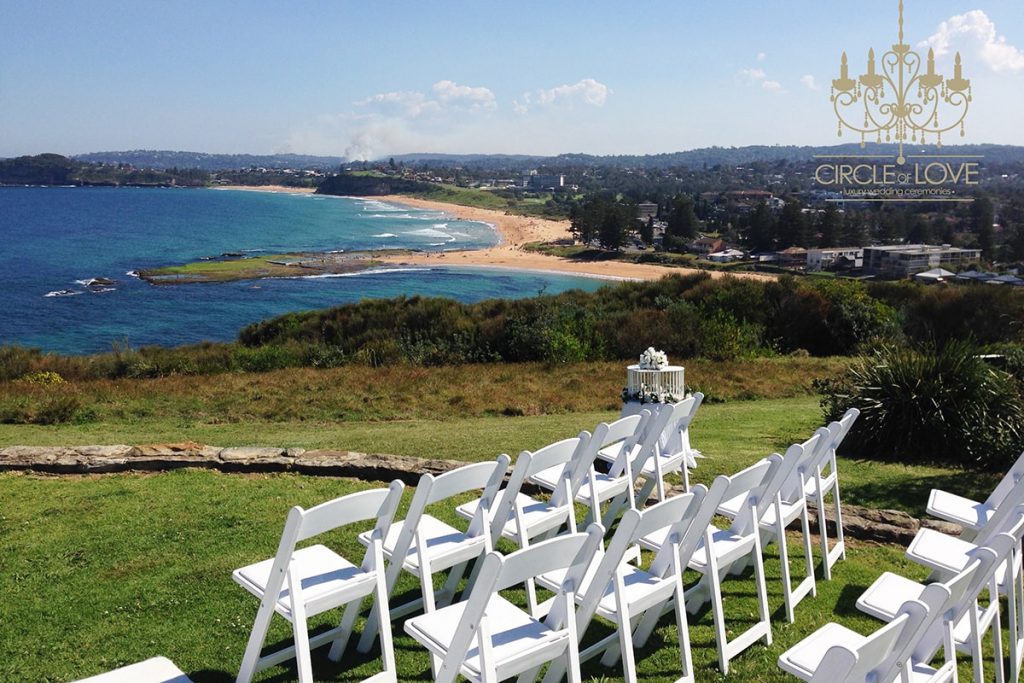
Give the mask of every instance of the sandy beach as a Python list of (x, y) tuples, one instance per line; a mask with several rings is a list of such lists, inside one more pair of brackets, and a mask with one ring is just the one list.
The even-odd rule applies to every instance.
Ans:
[[(652, 264), (640, 264), (617, 261), (584, 262), (522, 250), (522, 245), (528, 242), (557, 240), (571, 238), (568, 220), (557, 221), (506, 214), (499, 211), (468, 207), (395, 195), (376, 198), (390, 202), (399, 203), (418, 208), (442, 211), (459, 219), (486, 222), (494, 225), (502, 240), (500, 245), (488, 249), (453, 252), (385, 257), (381, 259), (396, 264), (464, 266), (506, 268), (547, 272), (561, 272), (609, 279), (654, 280), (670, 274), (688, 274), (706, 272), (716, 278), (725, 274), (719, 271), (694, 269)], [(752, 273), (737, 273), (738, 278), (775, 279), (771, 275)]]
[[(389, 195), (371, 198), (413, 207), (443, 212), (462, 220), (485, 222), (495, 226), (502, 244), (488, 249), (375, 257), (380, 260), (397, 265), (413, 265), (485, 267), (567, 273), (600, 278), (636, 280), (654, 280), (669, 274), (709, 273), (713, 277), (722, 277), (722, 271), (694, 269), (654, 264), (640, 264), (618, 261), (585, 262), (522, 250), (522, 245), (531, 242), (547, 242), (571, 238), (569, 220), (554, 220), (506, 214), (500, 211), (470, 207), (400, 195)], [(276, 185), (258, 186), (242, 186), (230, 185), (216, 187), (212, 189), (308, 194), (315, 191), (311, 188), (300, 188)], [(772, 275), (752, 273), (736, 273), (737, 278), (774, 279)]]
[(315, 192), (315, 188), (305, 188), (277, 185), (250, 186), (236, 185), (220, 185), (213, 186), (209, 189), (224, 190), (254, 191), (296, 194), (311, 194)]

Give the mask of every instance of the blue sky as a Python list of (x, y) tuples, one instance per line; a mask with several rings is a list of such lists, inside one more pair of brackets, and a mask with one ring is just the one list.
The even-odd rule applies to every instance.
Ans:
[[(235, 153), (293, 152), (370, 158), (417, 151), (532, 153), (660, 153), (713, 145), (826, 144), (855, 138), (838, 138), (828, 93), (844, 49), (849, 53), (852, 73), (862, 73), (869, 46), (881, 53), (896, 41), (897, 0), (866, 0), (858, 6), (819, 0), (767, 0), (631, 2), (363, 2), (109, 1), (0, 0), (0, 157), (51, 151), (65, 154), (145, 148)], [(1024, 144), (1024, 17), (1019, 0), (906, 0), (906, 42), (939, 48), (938, 71), (951, 73), (953, 52), (962, 51), (966, 77), (973, 79), (974, 100), (963, 141)]]

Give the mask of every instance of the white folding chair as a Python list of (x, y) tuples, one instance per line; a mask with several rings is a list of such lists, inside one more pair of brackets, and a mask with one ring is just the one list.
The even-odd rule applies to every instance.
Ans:
[[(467, 600), (406, 620), (404, 630), (431, 653), (435, 681), (452, 683), (460, 674), (472, 682), (491, 683), (510, 678), (554, 660), (564, 658), (570, 682), (577, 683), (581, 680), (575, 612), (575, 595), (585, 572), (600, 544), (604, 531), (596, 523), (584, 534), (570, 534), (543, 541), (505, 556), (495, 552), (487, 553)], [(544, 573), (568, 568), (546, 617), (541, 621), (500, 595), (501, 591)]]
[[(830, 432), (823, 427), (804, 443), (791, 446), (787, 451), (779, 468), (761, 493), (761, 499), (758, 505), (761, 547), (767, 547), (773, 540), (777, 542), (779, 549), (784, 602), (787, 618), (790, 623), (795, 622), (795, 607), (807, 595), (816, 595), (816, 586), (809, 519), (804, 492), (805, 474)], [(799, 519), (801, 523), (804, 555), (804, 577), (794, 588), (792, 581), (785, 528)], [(746, 502), (745, 496), (738, 496), (719, 505), (718, 513), (734, 520)]]
[[(900, 608), (895, 618), (868, 636), (864, 636), (850, 629), (833, 622), (826, 624), (785, 652), (778, 658), (778, 665), (784, 671), (802, 680), (817, 683), (894, 683), (898, 678), (903, 683), (937, 683), (948, 680), (955, 680), (955, 662), (944, 664), (941, 672), (923, 664), (913, 664), (910, 656), (923, 627), (928, 623), (930, 612), (928, 605), (918, 600), (907, 600)], [(942, 587), (935, 583), (926, 594), (936, 602), (943, 601), (949, 593)]]
[[(619, 459), (626, 463), (635, 449), (650, 416), (649, 412), (643, 411), (639, 414), (625, 417), (610, 423), (601, 423), (594, 430), (589, 447), (580, 453), (568, 474), (569, 488), (575, 502), (589, 505), (590, 509), (586, 522), (602, 520), (600, 508), (602, 503), (624, 494), (630, 496), (630, 507), (634, 507), (632, 496), (632, 478), (628, 467), (618, 472), (614, 466), (608, 473), (597, 471), (594, 466), (594, 460), (602, 450), (616, 450)], [(556, 466), (539, 472), (529, 477), (530, 482), (553, 493), (561, 485), (565, 470)], [(606, 529), (611, 525), (602, 522)]]
[[(684, 490), (689, 490), (688, 469), (696, 466), (694, 451), (690, 446), (689, 428), (704, 397), (703, 393), (697, 392), (690, 397), (672, 406), (672, 415), (656, 448), (641, 462), (634, 468), (634, 475), (645, 482), (637, 498), (645, 502), (652, 492), (656, 491), (658, 500), (665, 500), (666, 494), (665, 476), (679, 471), (683, 478)], [(677, 436), (679, 441), (679, 450), (665, 447), (673, 444)]]
[[(579, 436), (554, 443), (533, 452), (523, 451), (517, 459), (508, 482), (499, 494), (490, 523), (490, 537), (493, 548), (502, 537), (512, 541), (522, 548), (528, 548), (534, 538), (545, 538), (557, 532), (564, 524), (570, 533), (578, 531), (567, 470), (561, 477), (561, 483), (547, 501), (538, 500), (522, 492), (522, 488), (530, 476), (552, 467), (567, 465), (582, 452), (590, 447), (591, 435), (584, 430)], [(466, 519), (473, 520), (482, 499), (476, 499), (456, 507), (456, 513)], [(532, 614), (536, 614), (537, 604), (534, 582), (527, 581), (527, 597)]]
[[(832, 568), (837, 561), (845, 558), (845, 544), (840, 497), (839, 476), (836, 453), (860, 413), (858, 409), (852, 408), (845, 412), (841, 419), (830, 424), (828, 428), (831, 434), (831, 443), (827, 449), (822, 449), (818, 455), (818, 461), (812, 464), (811, 474), (805, 479), (805, 495), (815, 506), (823, 559), (823, 571), (825, 580), (831, 580)], [(826, 514), (826, 497), (831, 494), (836, 531), (836, 541), (830, 551), (829, 547)]]
[[(388, 562), (386, 575), (389, 599), (403, 570), (420, 579), (421, 597), (391, 608), (390, 613), (392, 620), (408, 614), (421, 607), (428, 612), (434, 610), (437, 603), (446, 604), (453, 598), (467, 563), (492, 550), (489, 532), (490, 514), (495, 499), (509, 465), (509, 456), (502, 454), (493, 462), (471, 464), (439, 475), (424, 474), (420, 479), (405, 519), (392, 524), (382, 546), (383, 553)], [(425, 512), (428, 506), (467, 492), (483, 489), (475, 516), (465, 533)], [(376, 613), (372, 612), (360, 640), (360, 646), (367, 649), (375, 636), (377, 626)], [(452, 569), (440, 593), (435, 597), (433, 575)], [(366, 532), (359, 535), (360, 542), (369, 547), (372, 533)]]
[[(660, 616), (667, 611), (675, 611), (682, 677), (677, 681), (694, 681), (694, 676), (682, 579), (687, 559), (699, 542), (704, 528), (714, 513), (715, 499), (707, 503), (708, 495), (720, 496), (726, 487), (723, 481), (713, 495), (701, 484), (689, 492), (654, 505), (641, 511), (627, 510), (623, 515), (606, 551), (594, 560), (577, 599), (580, 605), (577, 612), (578, 630), (582, 640), (594, 615), (615, 623), (615, 632), (580, 652), (581, 661), (586, 661), (603, 652), (602, 665), (611, 666), (622, 656), (625, 681), (636, 682), (634, 642), (640, 647), (645, 644)], [(645, 570), (628, 563), (625, 558), (642, 538), (660, 531), (663, 539), (649, 568)], [(543, 681), (550, 683), (560, 679), (563, 671), (554, 664)], [(557, 585), (561, 578), (558, 574), (539, 577), (538, 581), (547, 586)]]
[[(1002, 647), (997, 569), (1010, 558), (1018, 539), (1009, 533), (1003, 533), (990, 540), (990, 544), (973, 550), (968, 568), (977, 565), (972, 584), (965, 587), (952, 616), (954, 625), (953, 640), (956, 648), (972, 655), (974, 682), (981, 683), (985, 680), (982, 653), (982, 639), (987, 631), (992, 630), (996, 680), (1000, 683), (1004, 680), (1002, 661)], [(905, 599), (919, 599), (926, 585), (890, 572), (884, 572), (857, 600), (856, 606), (861, 611), (885, 621), (895, 618), (897, 605)], [(922, 644), (924, 649), (931, 648), (933, 654), (941, 644), (937, 634), (932, 634), (929, 642)], [(984, 609), (979, 606), (978, 597), (986, 589), (990, 600)], [(929, 657), (927, 652), (923, 652), (921, 658)], [(956, 587), (950, 585), (951, 592)]]
[(976, 534), (985, 524), (1006, 497), (1024, 476), (1024, 454), (1023, 452), (986, 499), (982, 503), (939, 489), (931, 489), (926, 511), (934, 517), (958, 524), (963, 527), (962, 539), (972, 540)]
[[(381, 682), (397, 680), (390, 623), (382, 545), (405, 486), (397, 479), (387, 488), (351, 494), (305, 510), (297, 505), (290, 510), (275, 557), (234, 571), (232, 578), (261, 601), (235, 683), (249, 683), (256, 672), (295, 658), (300, 683), (312, 683), (311, 650), (332, 641), (329, 659), (339, 661), (346, 646), (363, 598), (373, 594), (379, 621), (383, 671), (365, 680)], [(314, 545), (296, 549), (297, 544), (342, 526), (371, 519), (376, 519), (370, 545), (359, 567), (322, 545)], [(294, 645), (263, 656), (261, 652), (272, 617), (276, 612), (293, 626)], [(307, 618), (346, 604), (340, 626), (309, 638)]]
[(1010, 662), (1010, 680), (1017, 681), (1021, 673), (1021, 665), (1024, 660), (1024, 582), (1022, 567), (1021, 536), (1024, 532), (1024, 521), (1020, 518), (1024, 511), (1024, 484), (1019, 484), (1007, 495), (986, 524), (981, 528), (973, 541), (967, 541), (930, 529), (921, 529), (908, 547), (906, 554), (908, 558), (931, 569), (934, 577), (941, 580), (961, 570), (971, 559), (977, 548), (992, 545), (999, 534), (1010, 533), (1016, 541), (1009, 560), (996, 570), (997, 593), (1006, 595), (1008, 607)]
[(150, 659), (80, 680), (74, 683), (192, 683), (191, 679), (167, 658), (163, 657), (154, 657)]
[[(743, 494), (745, 501), (729, 529), (720, 529), (710, 524), (703, 526), (701, 540), (688, 561), (688, 567), (703, 574), (698, 585), (688, 593), (687, 610), (694, 614), (705, 602), (711, 602), (720, 667), (723, 674), (727, 674), (729, 661), (763, 637), (770, 646), (772, 638), (760, 537), (757, 511), (763, 491), (781, 464), (783, 459), (775, 454), (726, 479), (721, 500), (729, 500)], [(721, 586), (725, 575), (739, 563), (745, 563), (748, 559), (753, 563), (758, 606), (758, 620), (745, 631), (730, 640), (727, 636)]]

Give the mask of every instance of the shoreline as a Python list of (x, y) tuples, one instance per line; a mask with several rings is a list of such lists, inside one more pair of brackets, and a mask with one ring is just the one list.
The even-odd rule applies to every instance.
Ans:
[[(401, 195), (351, 197), (362, 200), (374, 200), (445, 213), (459, 220), (485, 223), (493, 227), (500, 242), (493, 247), (455, 251), (410, 254), (380, 255), (375, 258), (381, 265), (447, 267), (474, 267), (526, 271), (551, 274), (568, 274), (607, 280), (640, 281), (655, 280), (671, 274), (687, 275), (706, 273), (715, 279), (727, 275), (742, 278), (768, 280), (778, 279), (774, 275), (748, 272), (726, 273), (722, 271), (655, 264), (641, 264), (615, 260), (595, 262), (577, 261), (567, 258), (522, 250), (522, 246), (529, 242), (551, 242), (571, 239), (570, 222), (510, 214), (499, 211)], [(224, 185), (208, 189), (300, 194), (313, 194), (315, 189), (274, 185), (258, 186)]]
[(574, 275), (610, 280), (642, 281), (659, 279), (672, 274), (687, 275), (706, 273), (715, 279), (727, 275), (742, 278), (769, 280), (778, 279), (774, 275), (744, 272), (735, 273), (657, 264), (643, 264), (620, 261), (587, 262), (522, 250), (522, 245), (528, 242), (548, 242), (571, 238), (569, 220), (553, 220), (509, 214), (498, 211), (397, 195), (384, 195), (373, 199), (419, 208), (444, 212), (458, 219), (490, 223), (498, 233), (501, 242), (496, 246), (483, 249), (394, 256), (382, 255), (378, 257), (381, 262), (399, 265), (410, 265), (462, 267), (466, 266)]

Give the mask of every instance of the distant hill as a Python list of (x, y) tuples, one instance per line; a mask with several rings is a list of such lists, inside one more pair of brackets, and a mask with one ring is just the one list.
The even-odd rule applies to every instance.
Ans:
[(133, 150), (129, 151), (97, 152), (78, 155), (74, 159), (91, 163), (128, 164), (134, 167), (162, 170), (174, 168), (196, 168), (209, 171), (232, 170), (255, 167), (282, 169), (288, 168), (296, 169), (335, 170), (345, 161), (342, 157), (334, 157), (292, 154), (261, 155), (239, 154), (215, 154), (181, 151)]
[[(393, 156), (395, 160), (426, 166), (447, 166), (454, 165), (513, 168), (542, 164), (552, 166), (621, 166), (641, 168), (662, 168), (680, 166), (699, 168), (704, 166), (729, 165), (782, 161), (808, 161), (817, 156), (852, 154), (897, 154), (897, 145), (887, 144), (872, 144), (866, 149), (862, 149), (857, 142), (833, 146), (794, 146), (768, 145), (733, 147), (711, 147), (679, 152), (648, 155), (595, 155), (580, 153), (570, 153), (553, 156), (503, 155), (459, 155), (422, 153)], [(942, 152), (951, 155), (982, 155), (989, 163), (1024, 162), (1024, 147), (1007, 145), (980, 144), (976, 145), (950, 145), (942, 147)], [(905, 154), (919, 153), (936, 154), (934, 146), (905, 146)]]
[[(710, 147), (678, 152), (648, 155), (594, 155), (582, 153), (570, 153), (553, 156), (534, 155), (417, 153), (390, 155), (377, 161), (386, 161), (390, 158), (407, 165), (423, 167), (446, 167), (459, 166), (481, 169), (523, 170), (539, 166), (614, 166), (653, 169), (683, 166), (695, 169), (720, 165), (738, 165), (781, 161), (805, 162), (818, 155), (863, 154), (896, 154), (896, 145), (872, 144), (864, 151), (856, 142), (832, 146), (795, 146), (765, 145), (734, 147)], [(272, 169), (306, 169), (333, 172), (346, 163), (357, 166), (360, 162), (348, 162), (342, 157), (289, 154), (270, 155), (222, 154), (176, 151), (135, 150), (116, 152), (99, 152), (80, 155), (74, 158), (81, 161), (112, 164), (128, 164), (136, 168), (165, 169), (197, 168), (208, 171), (236, 170), (257, 167)], [(982, 144), (977, 145), (949, 145), (942, 149), (943, 153), (961, 155), (983, 155), (987, 163), (1024, 163), (1024, 146)], [(906, 153), (935, 153), (935, 146), (907, 146)]]
[(0, 160), (0, 185), (25, 185), (114, 186), (164, 187), (169, 186), (205, 186), (209, 181), (209, 176), (204, 170), (184, 169), (174, 171), (123, 167), (89, 163), (55, 154), (48, 153)]

